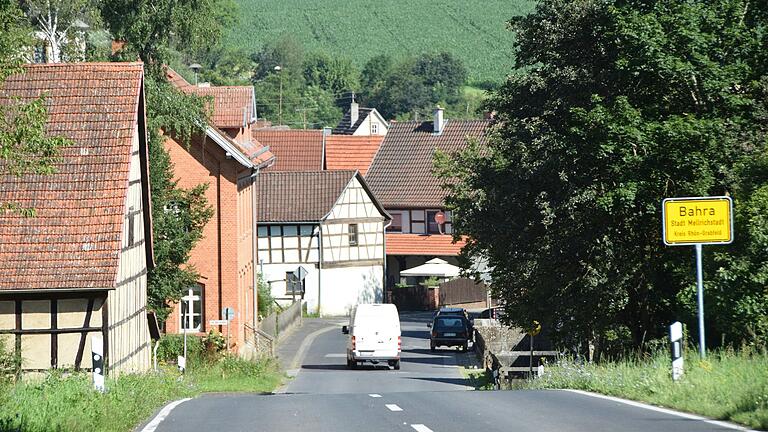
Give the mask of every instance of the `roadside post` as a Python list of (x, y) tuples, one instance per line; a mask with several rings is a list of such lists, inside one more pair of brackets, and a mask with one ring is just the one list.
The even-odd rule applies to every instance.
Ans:
[(733, 239), (732, 199), (727, 196), (715, 196), (713, 197), (692, 197), (670, 198), (664, 199), (662, 203), (662, 220), (663, 240), (666, 246), (680, 246), (691, 245), (695, 246), (696, 256), (699, 342), (699, 349), (701, 360), (706, 357), (704, 325), (703, 282), (702, 259), (702, 246), (714, 244), (731, 244)]
[(530, 345), (529, 370), (529, 378), (533, 378), (533, 369), (534, 347), (534, 336), (537, 336), (541, 331), (541, 325), (538, 321), (534, 320), (531, 328), (528, 332)]
[(230, 346), (230, 321), (234, 319), (235, 312), (233, 308), (229, 307), (222, 308), (222, 316), (224, 321), (226, 321), (227, 335), (226, 334), (227, 348), (228, 353)]
[(682, 341), (683, 337), (682, 324), (679, 322), (675, 322), (670, 325), (669, 332), (670, 330), (669, 336), (671, 344), (672, 375), (672, 380), (677, 381), (682, 377), (684, 369), (684, 362), (682, 350)]
[(104, 365), (103, 340), (101, 336), (91, 336), (92, 356), (92, 372), (94, 388), (100, 392), (105, 393)]

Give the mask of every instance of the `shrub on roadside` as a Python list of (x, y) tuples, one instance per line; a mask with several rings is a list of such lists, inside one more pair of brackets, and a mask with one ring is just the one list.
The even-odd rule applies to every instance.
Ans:
[[(178, 356), (182, 356), (184, 351), (184, 334), (166, 334), (158, 341), (159, 345), (157, 355), (159, 361), (176, 363)], [(201, 358), (203, 356), (205, 349), (203, 341), (200, 337), (192, 335), (187, 335), (187, 356), (189, 360)]]
[(21, 367), (21, 358), (9, 349), (6, 346), (5, 342), (0, 338), (0, 382), (12, 382), (16, 381), (19, 375)]

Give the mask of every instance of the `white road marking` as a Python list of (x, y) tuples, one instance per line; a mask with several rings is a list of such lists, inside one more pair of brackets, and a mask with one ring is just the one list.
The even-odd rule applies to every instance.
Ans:
[(369, 394), (370, 397), (375, 398), (380, 398), (383, 397), (379, 394)]
[(411, 427), (414, 429), (418, 432), (433, 432), (431, 429), (426, 426), (422, 424), (411, 424)]
[(159, 425), (170, 413), (175, 407), (187, 401), (191, 400), (191, 398), (187, 398), (179, 400), (170, 403), (163, 408), (154, 419), (143, 428), (141, 432), (154, 432)]
[(344, 353), (330, 353), (323, 356), (326, 358), (346, 358), (347, 355)]
[(614, 397), (589, 392), (580, 390), (567, 389), (563, 389), (563, 391), (567, 391), (587, 396), (604, 399), (632, 406), (646, 409), (693, 420), (703, 421), (710, 424), (729, 429), (747, 432), (758, 432), (741, 426), (726, 422), (709, 419), (701, 416), (680, 412), (669, 409), (662, 408), (642, 403)]
[(395, 404), (386, 404), (385, 406), (391, 411), (395, 412), (402, 411), (404, 410), (397, 405)]

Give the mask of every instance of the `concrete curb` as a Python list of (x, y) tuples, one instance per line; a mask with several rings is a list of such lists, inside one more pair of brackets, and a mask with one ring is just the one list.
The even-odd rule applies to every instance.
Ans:
[[(309, 347), (314, 341), (315, 338), (321, 334), (337, 329), (344, 324), (340, 323), (330, 323), (327, 327), (322, 328), (311, 333), (306, 336), (300, 345), (290, 364), (290, 369), (286, 370), (286, 374), (290, 377), (294, 377), (297, 376), (300, 370), (300, 365), (306, 356), (306, 352)], [(276, 393), (285, 393), (285, 389), (288, 384), (286, 383), (281, 388), (276, 391)]]

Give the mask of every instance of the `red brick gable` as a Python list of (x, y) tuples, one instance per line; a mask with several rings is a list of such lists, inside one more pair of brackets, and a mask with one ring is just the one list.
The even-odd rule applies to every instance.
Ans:
[(14, 202), (36, 210), (36, 217), (24, 217), (9, 212), (0, 217), (0, 290), (113, 288), (117, 274), (130, 165), (132, 141), (139, 117), (139, 101), (142, 90), (143, 67), (141, 63), (80, 63), (72, 64), (25, 65), (25, 73), (9, 77), (0, 91), (0, 103), (7, 103), (10, 96), (30, 100), (47, 93), (46, 103), (49, 115), (47, 126), (49, 134), (64, 136), (74, 141), (74, 145), (64, 148), (53, 175), (0, 176), (0, 202)]

